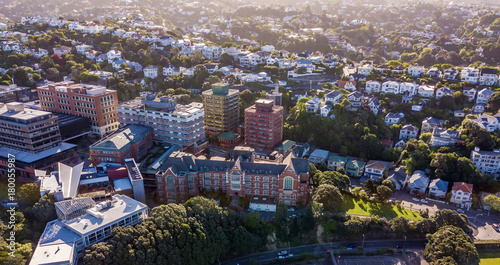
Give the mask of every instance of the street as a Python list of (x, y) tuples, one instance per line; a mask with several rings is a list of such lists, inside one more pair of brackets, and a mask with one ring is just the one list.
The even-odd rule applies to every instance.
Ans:
[[(425, 245), (425, 239), (420, 239), (418, 240), (395, 240), (368, 240), (363, 243), (362, 241), (336, 242), (325, 244), (309, 245), (291, 248), (289, 252), (296, 256), (303, 252), (307, 252), (315, 256), (319, 256), (324, 255), (323, 252), (328, 249), (337, 250), (342, 246), (346, 247), (351, 244), (355, 243), (359, 246), (363, 246), (366, 250), (382, 248), (393, 248), (397, 245), (402, 246), (404, 245), (405, 249), (420, 250), (424, 249)], [(262, 263), (270, 262), (275, 260), (277, 255), (278, 250), (274, 251), (270, 251), (251, 255), (220, 263), (224, 265), (248, 265), (250, 259), (254, 259)]]

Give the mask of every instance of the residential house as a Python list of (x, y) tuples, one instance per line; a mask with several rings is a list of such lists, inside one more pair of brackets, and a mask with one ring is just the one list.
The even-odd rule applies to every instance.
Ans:
[(317, 113), (321, 105), (321, 99), (320, 99), (316, 96), (315, 96), (309, 100), (305, 103), (306, 107), (306, 111), (312, 113)]
[(379, 93), (381, 90), (382, 85), (381, 82), (372, 80), (370, 80), (366, 82), (365, 88), (365, 92), (370, 93)]
[(400, 75), (404, 74), (405, 70), (405, 67), (401, 65), (397, 65), (399, 66), (395, 66), (392, 70), (392, 74), (395, 75)]
[(468, 97), (468, 101), (470, 102), (474, 101), (474, 100), (476, 96), (477, 90), (475, 88), (471, 87), (464, 87), (462, 93)]
[(267, 60), (267, 59), (271, 57), (271, 53), (263, 51), (261, 51), (251, 54), (250, 55), (250, 64), (253, 66), (255, 66), (259, 64), (265, 64)]
[(399, 94), (400, 92), (400, 83), (399, 83), (395, 81), (387, 81), (382, 84), (382, 92), (384, 93), (388, 93)]
[(127, 63), (128, 61), (124, 59), (118, 59), (112, 62), (112, 67), (117, 71), (121, 69), (122, 64)]
[(417, 94), (418, 92), (419, 85), (414, 83), (406, 82), (402, 82), (399, 87), (400, 93), (403, 93), (408, 96), (413, 96)]
[(479, 147), (475, 147), (475, 148), (471, 153), (470, 159), (475, 167), (480, 170), (483, 174), (487, 175), (500, 176), (500, 149), (495, 149), (492, 151), (481, 151)]
[(408, 177), (405, 171), (402, 167), (399, 167), (394, 170), (389, 172), (388, 178), (387, 179), (391, 181), (395, 184), (395, 190), (397, 191), (401, 190), (404, 186), (407, 178)]
[(339, 88), (341, 89), (345, 89), (351, 91), (356, 91), (356, 81), (339, 81)]
[(322, 62), (325, 66), (329, 68), (333, 68), (337, 66), (338, 64), (339, 66), (339, 61), (336, 59), (329, 59), (327, 60), (326, 60)]
[(328, 117), (330, 112), (332, 111), (333, 107), (333, 105), (329, 104), (325, 104), (325, 105), (321, 107), (320, 112), (323, 117)]
[(82, 44), (83, 45), (79, 45), (75, 46), (76, 50), (78, 54), (85, 54), (86, 51), (92, 49), (93, 47), (92, 45)]
[(431, 139), (429, 145), (433, 147), (440, 146), (453, 146), (458, 141), (460, 134), (458, 131), (455, 131), (438, 128), (435, 128), (432, 133)]
[(107, 59), (107, 54), (101, 54), (97, 56), (96, 57), (95, 59), (96, 63), (100, 63), (98, 64), (105, 62), (103, 61), (107, 61), (108, 57)]
[(445, 120), (436, 119), (432, 117), (426, 117), (422, 122), (422, 127), (421, 131), (424, 132), (431, 132), (434, 130), (432, 129), (438, 128), (443, 126), (445, 122)]
[(429, 69), (426, 73), (427, 76), (431, 78), (441, 78), (441, 72), (438, 68), (434, 67), (433, 67)]
[(265, 45), (260, 47), (261, 51), (269, 52), (270, 53), (274, 51), (275, 49), (276, 48), (272, 45)]
[(93, 49), (85, 51), (85, 57), (90, 60), (92, 61), (96, 61), (96, 58), (100, 52), (95, 50), (91, 50)]
[(164, 35), (166, 36), (161, 36), (158, 38), (158, 42), (163, 46), (167, 46), (171, 45), (174, 41), (175, 40), (172, 36), (168, 35)]
[(434, 93), (434, 86), (424, 85), (420, 85), (418, 89), (418, 94), (423, 97), (433, 97)]
[(334, 91), (329, 92), (324, 94), (324, 101), (327, 102), (331, 102), (332, 104), (341, 103), (341, 101), (343, 94), (342, 92), (334, 90)]
[(347, 158), (342, 156), (335, 155), (331, 155), (328, 159), (328, 163), (327, 166), (328, 170), (332, 170), (337, 171), (341, 168), (345, 168), (346, 162), (347, 162)]
[(450, 203), (456, 204), (460, 207), (465, 207), (469, 208), (472, 204), (472, 196), (473, 184), (469, 184), (464, 182), (455, 182), (453, 185), (451, 192), (452, 196), (451, 195)]
[(425, 69), (424, 66), (410, 66), (408, 69), (408, 74), (414, 77), (421, 77), (421, 76), (424, 72)]
[(390, 126), (390, 125), (399, 123), (400, 121), (404, 116), (404, 114), (402, 113), (388, 113), (384, 118), (386, 126)]
[(439, 179), (434, 179), (430, 182), (429, 187), (429, 192), (428, 194), (438, 198), (445, 198), (446, 194), (448, 190), (448, 182), (446, 181), (444, 181), (438, 178)]
[(410, 124), (405, 124), (400, 131), (399, 139), (406, 140), (412, 139), (413, 138), (417, 138), (419, 129), (415, 126)]
[(487, 104), (477, 103), (479, 104), (475, 104), (472, 109), (472, 114), (480, 114), (484, 113), (486, 105)]
[(488, 104), (488, 100), (489, 98), (495, 91), (485, 88), (481, 90), (477, 93), (476, 105), (477, 104)]
[(461, 81), (469, 82), (473, 84), (477, 84), (479, 80), (479, 70), (475, 68), (471, 67), (464, 67), (461, 72)]
[(61, 56), (67, 53), (70, 53), (72, 49), (71, 47), (65, 46), (59, 46), (61, 47), (57, 47), (53, 48), (54, 53), (55, 53)]
[(365, 76), (367, 76), (371, 73), (374, 68), (374, 66), (370, 64), (365, 64), (364, 66), (358, 67), (358, 74)]
[(488, 86), (496, 86), (498, 83), (498, 71), (495, 69), (488, 68), (484, 68), (480, 70), (479, 85)]
[(473, 122), (477, 124), (482, 128), (490, 132), (500, 129), (500, 123), (499, 118), (500, 120), (500, 114), (496, 114), (495, 116), (491, 116), (487, 114), (479, 114), (478, 116), (477, 114), (475, 119), (471, 119), (470, 122)]
[(209, 64), (205, 64), (205, 66), (209, 74), (213, 74), (216, 70), (219, 70), (219, 68), (218, 64), (212, 63), (207, 63)]
[(106, 53), (107, 57), (108, 63), (113, 63), (115, 60), (120, 59), (122, 58), (122, 54), (121, 51), (113, 49)]
[(363, 103), (363, 94), (357, 91), (350, 93), (347, 97), (348, 101), (349, 100), (351, 108), (352, 107), (360, 107)]
[(443, 73), (443, 77), (445, 80), (452, 81), (456, 81), (458, 76), (458, 71), (454, 68), (453, 67), (451, 68), (445, 69)]
[(382, 111), (383, 108), (380, 102), (377, 97), (373, 97), (369, 99), (367, 103), (370, 108), (371, 111), (376, 115), (378, 115), (379, 112)]
[(454, 95), (451, 93), (453, 93), (452, 89), (451, 89), (447, 87), (441, 87), (436, 90), (436, 99), (438, 99), (439, 100), (442, 96), (447, 95)]
[(411, 177), (407, 179), (406, 186), (409, 191), (414, 193), (415, 189), (419, 193), (425, 193), (426, 190), (429, 184), (429, 179), (425, 174), (425, 172), (418, 170), (416, 170), (412, 175)]
[(353, 159), (349, 159), (346, 164), (346, 175), (348, 175), (350, 177), (355, 177), (359, 178), (362, 176), (366, 162), (361, 162), (363, 161)]
[(148, 78), (155, 79), (158, 77), (158, 67), (153, 65), (150, 65), (144, 68), (143, 67), (144, 77)]
[(309, 162), (310, 162), (317, 165), (325, 163), (328, 158), (329, 154), (328, 150), (316, 149), (310, 154), (309, 158)]
[(49, 53), (48, 50), (40, 48), (35, 48), (37, 49), (31, 49), (30, 52), (35, 58), (39, 59), (43, 57), (44, 56), (48, 56)]
[(377, 181), (383, 178), (385, 169), (388, 169), (387, 162), (374, 160), (371, 160), (365, 165), (364, 176), (369, 178), (375, 181)]

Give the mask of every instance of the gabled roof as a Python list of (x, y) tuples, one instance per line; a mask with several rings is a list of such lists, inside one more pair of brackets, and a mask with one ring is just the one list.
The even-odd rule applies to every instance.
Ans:
[(448, 182), (446, 181), (444, 181), (438, 178), (439, 179), (436, 179), (432, 180), (429, 186), (429, 188), (433, 188), (433, 187), (446, 192), (448, 189)]
[(366, 168), (371, 168), (377, 170), (381, 170), (381, 171), (385, 170), (387, 166), (387, 162), (374, 160), (369, 160), (365, 167)]
[(470, 184), (463, 182), (455, 182), (452, 188), (452, 190), (456, 191), (461, 190), (462, 192), (471, 193), (472, 193), (473, 185), (474, 184)]
[(344, 164), (347, 160), (347, 157), (339, 156), (335, 155), (331, 155), (330, 157), (329, 155), (328, 161), (334, 163), (344, 162)]
[(410, 124), (407, 124), (403, 126), (401, 130), (409, 131), (413, 131), (417, 132), (419, 131), (419, 127), (418, 129), (417, 127)]

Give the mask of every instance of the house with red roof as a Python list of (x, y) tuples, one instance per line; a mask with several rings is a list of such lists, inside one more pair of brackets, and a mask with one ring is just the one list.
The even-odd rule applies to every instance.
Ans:
[(469, 208), (472, 204), (472, 196), (473, 184), (469, 184), (464, 182), (455, 182), (452, 188), (451, 194), (452, 194), (450, 201), (452, 203), (462, 207), (466, 207)]

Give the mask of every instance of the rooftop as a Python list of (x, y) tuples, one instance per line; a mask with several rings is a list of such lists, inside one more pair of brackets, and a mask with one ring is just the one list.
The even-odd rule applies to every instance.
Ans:
[(127, 126), (111, 135), (101, 140), (94, 144), (89, 148), (94, 149), (103, 149), (120, 150), (131, 144), (135, 143), (139, 141), (145, 137), (148, 132), (152, 130), (151, 128), (139, 125), (127, 125)]
[(71, 264), (68, 262), (73, 262), (73, 246), (76, 240), (80, 237), (68, 229), (64, 227), (63, 223), (58, 219), (47, 223), (47, 224), (45, 229), (31, 258), (30, 265), (53, 264)]
[(50, 112), (38, 110), (30, 109), (24, 109), (24, 103), (14, 102), (4, 104), (0, 103), (0, 118), (5, 119), (16, 121), (16, 120), (20, 122), (23, 121), (27, 121), (32, 119), (43, 118), (41, 117), (52, 115), (52, 113)]

